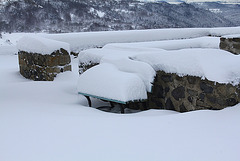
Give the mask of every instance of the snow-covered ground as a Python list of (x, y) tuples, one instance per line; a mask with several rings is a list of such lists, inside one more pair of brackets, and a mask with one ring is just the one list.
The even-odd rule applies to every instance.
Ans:
[[(239, 151), (240, 147), (240, 104), (234, 107), (230, 107), (220, 111), (207, 111), (209, 110), (181, 113), (163, 110), (151, 110), (139, 113), (122, 115), (118, 114), (107, 113), (91, 108), (87, 107), (87, 101), (82, 97), (77, 95), (76, 87), (78, 74), (77, 73), (77, 61), (73, 58), (73, 72), (69, 72), (59, 75), (54, 82), (36, 82), (24, 79), (19, 73), (17, 55), (0, 55), (0, 73), (1, 73), (0, 86), (0, 161), (67, 161), (65, 160), (77, 161), (81, 160), (88, 161), (98, 160), (99, 161), (134, 161), (132, 160), (144, 161), (148, 160), (155, 161), (163, 160), (174, 161), (224, 161), (228, 160), (235, 161), (240, 161), (240, 155)], [(94, 106), (100, 103), (95, 101)]]
[[(37, 82), (25, 79), (19, 74), (18, 59), (13, 46), (0, 45), (0, 156), (0, 161), (77, 161), (81, 160), (88, 161), (136, 161), (157, 161), (161, 160), (174, 161), (240, 161), (240, 150), (240, 104), (220, 111), (214, 111), (206, 110), (184, 113), (180, 113), (164, 110), (152, 110), (131, 114), (120, 114), (106, 113), (93, 108), (87, 107), (87, 101), (84, 97), (77, 95), (78, 64), (78, 60), (72, 58), (72, 63), (73, 71), (60, 74), (53, 82)], [(95, 107), (103, 103), (95, 99), (92, 104)]]
[(46, 38), (55, 40), (65, 42), (70, 44), (71, 51), (76, 52), (86, 49), (94, 47), (101, 47), (109, 43), (123, 43), (136, 42), (157, 41), (168, 40), (185, 39), (194, 38), (212, 35), (213, 36), (220, 36), (227, 35), (240, 34), (240, 27), (227, 27), (223, 28), (186, 28), (164, 29), (159, 29), (141, 30), (119, 31), (92, 32), (69, 33), (59, 34), (34, 33), (26, 33), (2, 34), (3, 40), (0, 39), (0, 47), (2, 43), (6, 41), (14, 45), (24, 36), (41, 36)]

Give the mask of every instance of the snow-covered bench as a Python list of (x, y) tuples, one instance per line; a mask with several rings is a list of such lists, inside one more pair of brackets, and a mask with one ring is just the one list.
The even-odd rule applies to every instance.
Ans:
[[(121, 105), (121, 113), (124, 113), (124, 108), (126, 108), (130, 102), (143, 102), (147, 100), (147, 91), (146, 84), (141, 77), (137, 74), (133, 72), (123, 72), (123, 68), (119, 67), (118, 61), (113, 64), (109, 63), (102, 63), (98, 65), (91, 68), (82, 74), (80, 75), (78, 83), (78, 94), (84, 95), (88, 100), (89, 107), (91, 105), (91, 101), (90, 97), (99, 99), (110, 102), (112, 108), (114, 105), (112, 104), (116, 103)], [(132, 60), (123, 60), (122, 58), (121, 62), (125, 63), (125, 66), (127, 66), (127, 62)], [(130, 70), (134, 70), (133, 66)]]
[[(87, 98), (89, 107), (92, 107), (91, 98), (91, 97), (102, 100), (103, 101), (109, 102), (110, 103), (110, 107), (112, 108), (114, 107), (114, 103), (119, 104), (121, 108), (121, 113), (124, 113), (124, 109), (128, 107), (128, 103), (130, 102), (126, 102), (113, 99), (102, 97), (94, 95), (84, 93), (80, 92), (77, 93), (84, 96)], [(145, 100), (141, 100), (142, 102), (144, 101), (145, 103)]]

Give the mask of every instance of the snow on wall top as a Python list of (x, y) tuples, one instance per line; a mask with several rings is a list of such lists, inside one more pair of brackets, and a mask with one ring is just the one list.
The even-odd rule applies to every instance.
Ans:
[(219, 47), (220, 40), (219, 37), (201, 37), (197, 38), (188, 39), (174, 40), (170, 40), (156, 41), (144, 42), (126, 43), (114, 43), (108, 44), (103, 47), (105, 50), (106, 48), (109, 49), (113, 48), (116, 49), (116, 48), (123, 49), (130, 49), (135, 48), (135, 51), (138, 47), (139, 49), (144, 48), (149, 48), (153, 49), (154, 48), (168, 50), (176, 50), (186, 48), (213, 48), (218, 49)]
[(227, 35), (221, 37), (228, 38), (240, 38), (240, 34), (234, 34), (232, 35)]
[(240, 80), (240, 55), (234, 55), (226, 51), (217, 49), (181, 49), (183, 50), (167, 51), (156, 53), (148, 53), (135, 56), (134, 59), (145, 62), (149, 64), (157, 71), (161, 70), (170, 73), (175, 73), (181, 76), (188, 75), (196, 76), (209, 79), (209, 80), (221, 83), (230, 83), (234, 85), (239, 84)]
[(111, 99), (123, 102), (125, 102), (137, 100), (142, 100), (147, 99), (147, 94), (145, 85), (141, 78), (136, 75), (136, 74), (125, 72), (123, 72), (117, 69), (117, 67), (111, 64), (107, 63), (103, 63), (101, 64), (93, 67), (88, 70), (82, 74), (80, 76), (78, 82), (78, 92), (85, 94), (101, 97), (108, 99)]
[(140, 30), (118, 31), (113, 31), (91, 32), (76, 33), (54, 34), (49, 34), (41, 35), (47, 38), (65, 42), (69, 43), (71, 46), (71, 51), (78, 52), (82, 50), (91, 48), (101, 46), (101, 47), (109, 43), (120, 43), (141, 42), (154, 41), (169, 40), (184, 39), (193, 38), (211, 35), (216, 36), (220, 36), (234, 34), (240, 34), (240, 27), (225, 27), (221, 28), (180, 28), (160, 29)]
[(105, 45), (102, 49), (91, 49), (85, 50), (81, 52), (80, 53), (78, 57), (79, 59), (79, 63), (82, 63), (89, 64), (89, 62), (94, 63), (99, 63), (102, 58), (102, 57), (111, 55), (118, 56), (125, 56), (132, 57), (136, 55), (141, 54), (155, 52), (159, 52), (163, 50), (175, 50), (187, 48), (213, 48), (217, 49), (219, 48), (220, 38), (218, 37), (201, 37), (199, 38), (188, 39), (178, 40), (156, 41), (149, 42), (127, 43), (114, 43)]
[[(238, 84), (240, 81), (240, 55), (234, 55), (226, 51), (218, 49), (219, 43), (219, 38), (208, 38), (200, 38), (188, 40), (181, 40), (165, 41), (142, 43), (120, 44), (111, 44), (107, 45), (101, 49), (92, 49), (81, 52), (79, 56), (79, 62), (82, 63), (98, 63), (111, 55), (113, 57), (129, 57), (135, 60), (141, 61), (147, 63), (153, 67), (155, 71), (162, 70), (168, 73), (175, 73), (181, 76), (185, 75), (189, 75), (201, 77), (214, 81), (221, 83), (225, 83)], [(168, 51), (163, 49), (160, 48), (168, 49)]]
[(24, 36), (18, 41), (17, 46), (18, 50), (27, 52), (32, 53), (46, 54), (50, 54), (59, 49), (62, 48), (68, 51), (69, 53), (70, 49), (70, 45), (67, 43), (54, 40), (52, 40), (45, 38), (36, 36), (34, 37), (28, 36)]

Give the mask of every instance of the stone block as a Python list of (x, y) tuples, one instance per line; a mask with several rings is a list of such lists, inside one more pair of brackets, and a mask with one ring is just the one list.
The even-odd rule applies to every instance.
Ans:
[(213, 87), (205, 82), (201, 82), (200, 85), (201, 90), (205, 93), (212, 93), (213, 91)]
[(44, 55), (37, 53), (28, 53), (23, 51), (19, 51), (18, 55), (19, 59), (20, 74), (24, 76), (25, 78), (30, 79), (37, 81), (53, 81), (57, 74), (61, 72), (70, 71), (71, 71), (71, 64), (70, 66), (71, 61), (70, 56), (67, 52), (66, 50), (62, 49), (56, 51), (50, 55)]
[(72, 71), (71, 65), (66, 65), (68, 66), (64, 66), (63, 71), (64, 72), (68, 71)]
[(182, 86), (176, 88), (171, 92), (173, 93), (171, 93), (173, 98), (178, 101), (182, 98), (185, 98), (185, 88)]

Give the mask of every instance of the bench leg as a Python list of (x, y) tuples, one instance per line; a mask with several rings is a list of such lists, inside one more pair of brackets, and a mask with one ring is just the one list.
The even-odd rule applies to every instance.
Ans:
[(110, 102), (111, 108), (115, 107), (114, 106), (113, 102)]
[(121, 114), (124, 114), (125, 105), (121, 104), (120, 103), (121, 110)]
[(91, 107), (91, 100), (89, 96), (84, 96), (87, 98), (89, 107)]

